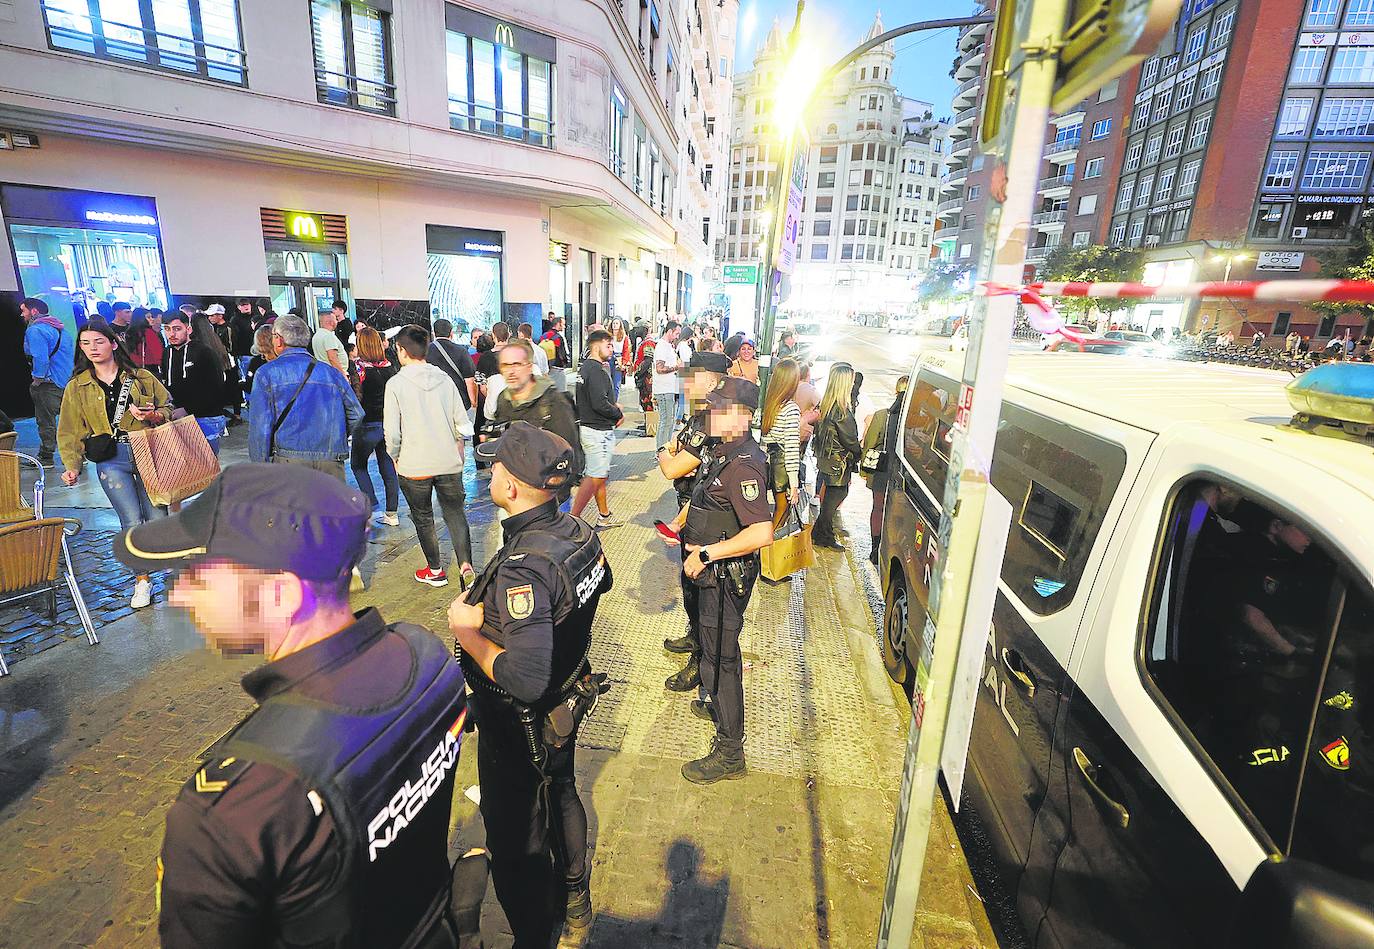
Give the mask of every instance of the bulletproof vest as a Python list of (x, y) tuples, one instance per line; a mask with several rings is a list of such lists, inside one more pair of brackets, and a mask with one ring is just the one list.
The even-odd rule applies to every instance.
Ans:
[(712, 496), (709, 489), (714, 479), (726, 477), (730, 468), (741, 456), (747, 454), (756, 443), (747, 436), (731, 447), (723, 458), (708, 456), (698, 470), (702, 473), (694, 488), (683, 536), (686, 541), (700, 545), (708, 545), (737, 535), (743, 528), (731, 505)]
[[(572, 686), (587, 663), (591, 641), (591, 627), (599, 595), (609, 589), (612, 581), (610, 568), (596, 533), (590, 525), (578, 518), (568, 518), (574, 522), (575, 534), (572, 538), (544, 530), (524, 529), (512, 536), (477, 579), (469, 601), (484, 602), (503, 564), (519, 557), (537, 558), (547, 563), (551, 573), (559, 579), (553, 594), (557, 597), (552, 606), (554, 629), (550, 680), (543, 696), (530, 706), (539, 711), (554, 705)], [(454, 643), (454, 650), (473, 689), (508, 702), (515, 701)], [(485, 637), (504, 647), (508, 636), (500, 624), (498, 611), (487, 607), (482, 631)]]
[(675, 437), (678, 441), (681, 448), (691, 447), (696, 455), (701, 459), (701, 463), (694, 472), (674, 480), (673, 485), (678, 497), (679, 505), (685, 504), (689, 501), (696, 482), (707, 468), (712, 448), (718, 440), (706, 433), (705, 412), (700, 412), (688, 417)]
[(364, 643), (358, 650), (321, 675), (369, 677), (369, 666), (379, 660), (368, 649), (386, 636), (400, 637), (408, 646), (411, 688), (386, 706), (361, 708), (340, 707), (288, 690), (268, 698), (242, 724), (212, 747), (210, 757), (231, 757), (268, 764), (293, 774), (308, 788), (317, 811), (327, 805), (340, 838), (343, 863), (331, 886), (307, 911), (280, 921), (279, 945), (313, 945), (333, 933), (331, 944), (365, 947), (411, 947), (453, 944), (446, 932), (450, 877), (447, 849), (451, 803), (462, 729), (467, 714), (463, 674), (440, 640), (421, 627), (395, 623)]

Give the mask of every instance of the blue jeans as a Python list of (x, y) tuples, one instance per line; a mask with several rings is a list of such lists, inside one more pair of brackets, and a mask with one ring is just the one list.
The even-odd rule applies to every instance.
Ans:
[[(243, 384), (247, 377), (247, 368), (253, 357), (251, 356), (238, 356), (237, 361), (240, 387), (241, 389)], [(243, 400), (246, 406), (249, 399), (248, 393), (244, 391)]]
[(398, 510), (399, 496), (399, 481), (393, 460), (385, 449), (384, 427), (382, 422), (364, 422), (355, 429), (352, 440), (350, 464), (359, 488), (369, 499), (374, 511), (378, 506), (378, 500), (368, 467), (370, 456), (375, 455), (384, 487), (386, 504), (385, 511), (392, 514)]
[(222, 416), (214, 416), (210, 417), (197, 417), (196, 422), (205, 436), (214, 454), (219, 455), (221, 439), (226, 429), (226, 419)]
[(623, 382), (624, 374), (622, 370), (617, 367), (611, 369), (610, 373), (613, 387), (614, 398), (618, 402), (621, 387)]
[(147, 522), (160, 515), (160, 510), (154, 507), (139, 476), (128, 443), (117, 443), (115, 458), (95, 464), (98, 481), (124, 529), (129, 529)]
[(678, 412), (678, 405), (679, 393), (654, 393), (655, 408), (659, 416), (656, 438), (656, 448), (661, 448), (670, 441), (675, 432)]

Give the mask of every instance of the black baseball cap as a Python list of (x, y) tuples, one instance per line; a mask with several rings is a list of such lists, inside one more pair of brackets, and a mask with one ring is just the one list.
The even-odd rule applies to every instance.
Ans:
[(499, 438), (478, 444), (476, 451), (477, 456), (487, 461), (499, 461), (519, 480), (533, 487), (545, 490), (555, 490), (567, 486), (571, 479), (574, 454), (568, 442), (559, 435), (539, 428), (525, 421), (515, 421)]
[(759, 404), (759, 386), (743, 378), (727, 376), (721, 380), (717, 387), (707, 395), (706, 401), (709, 409), (722, 409), (738, 406), (744, 406), (752, 411), (757, 409)]
[(729, 370), (730, 359), (722, 353), (712, 352), (694, 352), (686, 366), (678, 370), (678, 375), (687, 375), (697, 371), (708, 371), (723, 375)]
[(308, 581), (336, 581), (358, 564), (364, 554), (371, 505), (361, 493), (333, 476), (298, 465), (243, 463), (226, 467), (210, 486), (176, 514), (148, 522), (118, 534), (113, 545), (116, 558), (135, 571), (165, 570), (199, 558), (224, 559), (262, 570), (288, 572)]

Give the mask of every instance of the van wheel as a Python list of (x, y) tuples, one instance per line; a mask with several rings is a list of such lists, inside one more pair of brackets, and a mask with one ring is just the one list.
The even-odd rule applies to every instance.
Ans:
[(897, 683), (904, 684), (913, 679), (911, 667), (906, 655), (906, 631), (909, 613), (909, 596), (899, 567), (895, 567), (886, 593), (882, 647), (883, 663), (888, 674)]

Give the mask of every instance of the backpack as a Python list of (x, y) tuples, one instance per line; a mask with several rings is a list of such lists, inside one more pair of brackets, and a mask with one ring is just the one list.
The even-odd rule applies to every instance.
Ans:
[(557, 347), (553, 340), (545, 339), (540, 341), (539, 345), (547, 357), (551, 364), (556, 358)]

